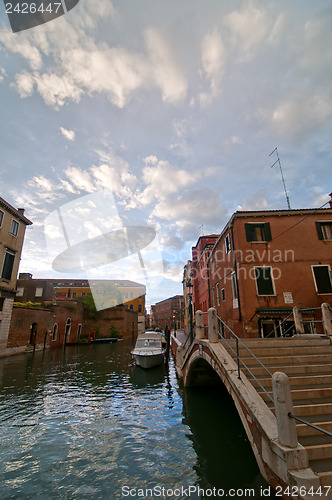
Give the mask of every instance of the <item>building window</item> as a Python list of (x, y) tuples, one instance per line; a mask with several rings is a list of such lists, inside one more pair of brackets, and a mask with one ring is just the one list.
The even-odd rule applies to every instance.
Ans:
[(246, 238), (248, 242), (257, 241), (271, 241), (271, 234), (270, 223), (246, 223), (245, 226)]
[(228, 233), (225, 239), (225, 246), (226, 254), (228, 254), (231, 250), (231, 243), (230, 236)]
[(81, 295), (82, 297), (83, 299), (86, 295), (85, 291), (84, 293), (83, 291)]
[(220, 306), (220, 299), (219, 288), (219, 284), (217, 284), (216, 287), (217, 303), (218, 306)]
[(14, 262), (15, 258), (15, 254), (14, 252), (7, 249), (6, 249), (1, 276), (2, 279), (10, 281), (11, 279)]
[(23, 287), (19, 287), (17, 288), (16, 297), (22, 297), (24, 294), (24, 289)]
[(324, 265), (321, 265), (312, 267), (315, 281), (316, 289), (318, 294), (327, 294), (332, 293), (332, 286), (330, 266)]
[(265, 296), (275, 295), (272, 277), (271, 268), (269, 267), (255, 267), (255, 274), (257, 290), (258, 295)]
[(222, 301), (225, 301), (225, 288), (222, 288), (221, 293), (222, 297)]
[(332, 240), (332, 224), (331, 220), (326, 222), (316, 222), (316, 226), (319, 239), (322, 240)]
[(140, 303), (138, 306), (138, 313), (141, 313), (142, 311), (142, 306)]
[(43, 293), (43, 287), (38, 287), (36, 288), (35, 297), (42, 297)]
[(3, 216), (4, 218), (4, 213), (0, 210), (0, 227), (2, 226)]
[(12, 224), (11, 226), (10, 233), (16, 237), (18, 233), (18, 231), (19, 225), (17, 221), (13, 220), (12, 219)]
[(78, 324), (77, 334), (77, 338), (80, 338), (81, 333), (82, 329), (82, 324)]
[(53, 327), (52, 334), (52, 341), (55, 341), (57, 337), (58, 328), (58, 324), (56, 322)]
[(77, 294), (78, 293), (74, 292), (72, 294), (72, 298), (76, 298)]

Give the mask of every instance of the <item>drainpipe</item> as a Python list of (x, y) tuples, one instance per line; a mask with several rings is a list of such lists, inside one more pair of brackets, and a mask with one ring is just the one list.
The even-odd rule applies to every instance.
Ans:
[(207, 273), (208, 291), (208, 304), (209, 308), (211, 307), (210, 290), (210, 279), (209, 275), (210, 271), (210, 258), (212, 254), (212, 252), (211, 250), (208, 258), (207, 261)]
[(230, 228), (232, 245), (233, 257), (233, 262), (235, 275), (236, 281), (237, 290), (238, 298), (238, 309), (239, 313), (238, 316), (238, 320), (241, 321), (242, 319), (241, 309), (240, 300), (240, 296), (238, 283), (237, 266), (235, 253), (234, 238), (233, 229), (233, 225), (231, 225)]

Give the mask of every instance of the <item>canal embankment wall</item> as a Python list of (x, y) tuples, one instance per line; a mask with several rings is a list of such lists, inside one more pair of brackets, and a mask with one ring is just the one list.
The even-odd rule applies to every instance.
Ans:
[(68, 300), (55, 303), (50, 302), (40, 306), (32, 305), (14, 305), (13, 307), (9, 333), (7, 343), (0, 351), (0, 357), (46, 348), (53, 348), (60, 347), (67, 343), (77, 343), (89, 337), (106, 338), (114, 336), (124, 339), (129, 339), (134, 341), (138, 333), (138, 316), (136, 312), (123, 306), (98, 311), (90, 318), (81, 301)]

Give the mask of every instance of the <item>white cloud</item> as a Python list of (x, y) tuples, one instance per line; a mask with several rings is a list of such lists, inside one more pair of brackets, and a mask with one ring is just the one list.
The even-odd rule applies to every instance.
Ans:
[(193, 183), (197, 180), (197, 174), (175, 167), (168, 162), (159, 160), (153, 156), (149, 156), (144, 159), (145, 165), (143, 169), (143, 178), (146, 188), (138, 196), (139, 201), (144, 205), (148, 205), (156, 199), (159, 200), (161, 199), (166, 200), (170, 195), (175, 193)]
[(220, 90), (220, 84), (224, 71), (226, 60), (226, 49), (219, 32), (215, 31), (204, 36), (201, 46), (202, 60), (203, 73), (209, 84), (209, 89), (210, 93), (204, 92), (200, 94), (200, 101), (202, 105), (208, 104), (214, 96), (216, 96)]
[(32, 95), (34, 91), (34, 76), (26, 71), (21, 72), (23, 73), (19, 73), (15, 75), (15, 84), (13, 83), (11, 84), (13, 88), (17, 88), (16, 89), (19, 94), (21, 98), (24, 98)]
[(272, 116), (273, 124), (276, 130), (280, 135), (285, 136), (301, 137), (310, 132), (316, 129), (332, 117), (332, 96), (325, 93), (309, 95), (300, 92), (285, 100), (280, 102), (273, 112)]
[(92, 192), (96, 190), (96, 186), (94, 184), (90, 174), (86, 171), (77, 167), (68, 167), (64, 172), (67, 177), (70, 181), (77, 189), (89, 192)]
[(167, 43), (155, 29), (148, 29), (145, 33), (145, 39), (149, 54), (149, 72), (155, 82), (160, 88), (162, 92), (162, 97), (163, 101), (174, 102), (181, 100), (186, 97), (187, 89), (187, 81), (179, 64), (175, 63), (175, 58), (170, 49)]
[(254, 3), (247, 4), (240, 10), (235, 10), (225, 16), (224, 23), (229, 28), (232, 44), (236, 47), (240, 54), (240, 59), (249, 60), (253, 55), (254, 50), (258, 47), (271, 30), (273, 25), (269, 20), (265, 12), (261, 9), (255, 6)]
[(61, 134), (68, 140), (70, 141), (74, 141), (75, 139), (75, 132), (72, 130), (65, 129), (65, 128), (61, 126), (60, 129)]
[(0, 67), (0, 83), (2, 82), (7, 75), (4, 68)]
[(28, 184), (32, 186), (36, 185), (39, 189), (40, 188), (45, 191), (51, 192), (53, 189), (53, 185), (51, 181), (43, 176), (37, 177), (39, 176), (35, 176)]
[(19, 54), (27, 61), (29, 65), (32, 70), (37, 70), (41, 68), (42, 64), (42, 57), (40, 52), (37, 47), (30, 43), (29, 39), (29, 35), (23, 32), (21, 36), (13, 36), (13, 33), (8, 29), (2, 29), (0, 32), (0, 41), (7, 50), (13, 53)]

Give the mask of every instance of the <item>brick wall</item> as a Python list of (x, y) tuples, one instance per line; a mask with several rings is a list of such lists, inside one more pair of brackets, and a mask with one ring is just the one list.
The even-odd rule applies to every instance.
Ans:
[[(37, 344), (44, 344), (45, 334), (46, 332), (50, 332), (53, 324), (53, 312), (48, 310), (13, 306), (12, 319), (10, 329), (7, 346), (9, 348), (31, 346), (34, 342)], [(47, 345), (50, 345), (50, 336), (48, 333), (47, 338)], [(31, 335), (32, 331), (36, 335)]]
[(97, 312), (97, 319), (86, 318), (84, 322), (84, 328), (81, 336), (87, 337), (90, 331), (92, 336), (94, 330), (98, 329), (98, 337), (109, 338), (111, 333), (111, 325), (114, 325), (120, 338), (127, 339), (134, 339), (137, 337), (138, 329), (138, 317), (137, 312), (128, 309), (122, 306)]

